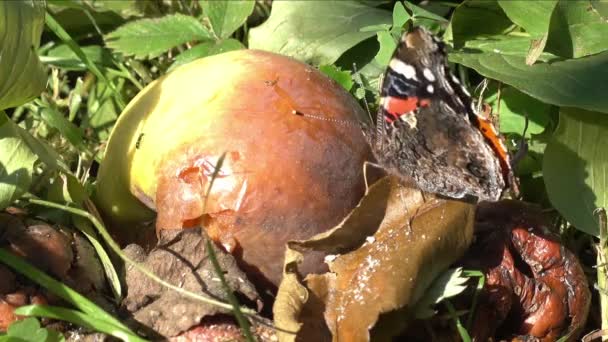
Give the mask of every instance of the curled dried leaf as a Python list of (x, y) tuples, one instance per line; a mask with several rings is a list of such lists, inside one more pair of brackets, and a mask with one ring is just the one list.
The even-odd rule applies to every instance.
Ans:
[(370, 331), (376, 324), (381, 314), (402, 310), (401, 319), (391, 320), (392, 325), (383, 325), (382, 334), (396, 334), (403, 328), (407, 319), (407, 309), (411, 308), (437, 275), (463, 254), (471, 242), (473, 233), (474, 206), (463, 202), (439, 199), (414, 189), (403, 186), (396, 179), (387, 177), (374, 184), (360, 203), (341, 224), (330, 231), (306, 241), (291, 241), (289, 246), (299, 250), (320, 250), (326, 253), (344, 253), (326, 257), (331, 272), (320, 275), (309, 275), (305, 282), (311, 296), (305, 307), (317, 300), (315, 306), (323, 311), (324, 321), (334, 340), (357, 341), (369, 341)]

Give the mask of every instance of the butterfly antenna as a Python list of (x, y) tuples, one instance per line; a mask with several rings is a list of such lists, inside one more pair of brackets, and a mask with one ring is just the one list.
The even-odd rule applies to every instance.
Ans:
[(297, 110), (292, 110), (293, 114), (307, 118), (309, 118), (339, 124), (350, 126), (354, 126), (354, 123), (347, 120), (342, 120), (338, 119), (330, 118), (324, 116), (312, 114), (307, 114)]

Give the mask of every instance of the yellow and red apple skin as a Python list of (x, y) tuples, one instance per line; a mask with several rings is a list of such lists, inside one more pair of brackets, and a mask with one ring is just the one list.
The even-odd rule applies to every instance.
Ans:
[[(371, 159), (371, 153), (359, 126), (359, 120), (365, 116), (357, 102), (341, 87), (314, 68), (290, 58), (263, 51), (239, 50), (198, 60), (177, 69), (146, 87), (127, 107), (121, 116), (108, 144), (105, 159), (100, 169), (96, 199), (101, 210), (115, 222), (131, 222), (150, 218), (150, 212), (135, 197), (157, 211), (157, 229), (175, 229), (202, 224), (213, 239), (234, 250), (242, 263), (275, 285), (280, 281), (285, 243), (290, 240), (306, 239), (339, 223), (358, 202), (364, 191), (363, 162)], [(205, 196), (218, 159), (224, 153), (225, 159), (206, 200)], [(319, 258), (308, 258), (304, 271), (321, 271), (324, 265)], [(303, 113), (317, 118), (294, 114)]]

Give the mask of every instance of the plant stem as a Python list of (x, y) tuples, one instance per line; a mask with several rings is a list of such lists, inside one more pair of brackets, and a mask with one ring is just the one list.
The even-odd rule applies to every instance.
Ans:
[[(600, 240), (597, 246), (597, 282), (599, 290), (600, 304), (601, 330), (608, 329), (608, 307), (607, 280), (608, 272), (607, 267), (608, 257), (608, 243), (607, 245), (608, 232), (606, 210), (603, 208), (599, 208), (595, 210), (594, 214), (598, 217), (599, 225)], [(608, 340), (608, 336), (602, 336), (602, 341)]]

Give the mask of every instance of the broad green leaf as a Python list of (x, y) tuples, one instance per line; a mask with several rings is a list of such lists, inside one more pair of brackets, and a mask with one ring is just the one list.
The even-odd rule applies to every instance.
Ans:
[[(112, 90), (103, 83), (97, 82), (90, 91), (87, 103), (88, 114), (84, 119), (80, 126), (83, 128), (92, 128), (93, 130), (100, 140), (107, 139), (111, 130), (113, 124), (116, 120), (120, 112), (120, 108), (114, 99)], [(115, 78), (117, 81), (117, 88), (120, 89), (124, 84), (124, 79), (120, 78)]]
[(156, 19), (143, 19), (130, 22), (122, 26), (105, 36), (106, 45), (118, 52), (128, 55), (133, 55), (137, 58), (154, 58), (174, 47), (190, 41), (202, 41), (211, 39), (210, 33), (196, 18), (180, 14), (172, 14)]
[(199, 0), (200, 3), (203, 10), (203, 14), (207, 17), (211, 24), (213, 30), (217, 37), (221, 39), (227, 38), (233, 34), (240, 26), (244, 24), (248, 17), (253, 11), (255, 4), (255, 0)]
[(542, 63), (530, 66), (526, 65), (525, 57), (507, 55), (495, 52), (477, 51), (468, 52), (456, 52), (449, 55), (450, 61), (461, 64), (473, 69), (485, 77), (498, 80), (512, 86), (525, 93), (541, 101), (554, 105), (575, 107), (608, 113), (608, 97), (605, 93), (604, 80), (608, 79), (608, 52), (574, 60), (569, 60), (551, 63)]
[(498, 0), (499, 4), (511, 21), (523, 28), (530, 34), (530, 46), (526, 62), (527, 65), (532, 65), (538, 59), (545, 48), (548, 37), (548, 33), (552, 15), (558, 0), (533, 1), (515, 0)]
[(170, 71), (181, 65), (188, 63), (197, 59), (230, 51), (234, 50), (243, 49), (245, 48), (240, 41), (231, 38), (220, 41), (211, 41), (203, 42), (186, 51), (183, 52), (177, 56), (168, 71)]
[(375, 57), (375, 59), (379, 64), (384, 66), (388, 65), (391, 58), (397, 46), (397, 43), (394, 38), (392, 34), (387, 31), (381, 31), (377, 33), (377, 38), (380, 45), (380, 49)]
[(542, 54), (545, 48), (548, 36), (548, 34), (546, 34), (541, 37), (536, 39), (532, 39), (530, 43), (530, 47), (526, 59), (526, 65), (533, 65), (539, 58)]
[[(55, 331), (40, 327), (40, 324), (36, 318), (25, 318), (25, 319), (12, 323), (9, 327), (7, 333), (6, 341), (21, 342), (56, 342), (65, 341), (62, 335)], [(0, 341), (4, 341), (2, 337), (0, 335)]]
[[(96, 8), (100, 1), (95, 1), (95, 5), (89, 6), (85, 6), (84, 1), (80, 0), (47, 0), (48, 13), (52, 13), (53, 16), (67, 32), (76, 37), (82, 37), (88, 35), (96, 31), (95, 25), (104, 32), (110, 32), (126, 22), (126, 20), (118, 13), (111, 11), (103, 11), (89, 10), (89, 14), (93, 17), (94, 23), (83, 11), (83, 9), (90, 8)], [(124, 3), (125, 1), (111, 1), (116, 3), (120, 2)], [(89, 4), (93, 4), (90, 0), (85, 2)], [(144, 1), (147, 3), (153, 3), (153, 1)], [(156, 16), (159, 16), (157, 11)]]
[(507, 133), (523, 134), (526, 123), (526, 116), (528, 121), (528, 125), (525, 136), (526, 138), (530, 138), (532, 134), (539, 134), (544, 131), (550, 117), (551, 105), (539, 101), (517, 90), (516, 88), (502, 86), (500, 96), (500, 105), (498, 102), (498, 93), (495, 87), (484, 97), (484, 101), (492, 106), (493, 113), (499, 115), (500, 123), (500, 132)]
[(595, 236), (599, 234), (598, 223), (593, 213), (596, 208), (603, 207), (608, 207), (608, 145), (608, 116), (595, 112), (590, 112), (575, 108), (562, 108), (560, 114), (560, 121), (557, 129), (552, 139), (547, 146), (544, 154), (543, 173), (548, 196), (553, 206), (571, 223), (578, 229)]
[(293, 57), (315, 65), (323, 65), (332, 64), (345, 52), (362, 41), (374, 36), (375, 32), (371, 31), (361, 32), (361, 28), (373, 25), (392, 24), (391, 12), (371, 7), (354, 0), (343, 1), (277, 1), (273, 3), (272, 11), (268, 20), (261, 25), (250, 30), (249, 43), (250, 48), (270, 51)]
[(595, 11), (601, 17), (605, 20), (608, 20), (608, 2), (604, 0), (589, 0), (591, 6), (591, 10)]
[(453, 40), (454, 47), (461, 48), (465, 41), (482, 36), (500, 34), (513, 25), (502, 9), (498, 5), (496, 1), (478, 0), (469, 0), (460, 4), (455, 10), (452, 16), (450, 24), (444, 36), (445, 40)]
[(66, 119), (62, 114), (53, 108), (45, 107), (40, 109), (40, 114), (43, 121), (60, 132), (74, 147), (82, 152), (88, 152), (81, 129)]
[(498, 0), (498, 3), (510, 20), (527, 31), (533, 38), (541, 37), (546, 34), (549, 28), (551, 17), (558, 0), (529, 1), (527, 0)]
[(29, 189), (32, 179), (33, 168), (37, 158), (21, 136), (21, 129), (2, 112), (0, 112), (0, 209), (3, 209), (10, 205)]
[[(472, 54), (482, 52), (491, 52), (503, 55), (525, 57), (529, 54), (530, 41), (529, 37), (522, 37), (499, 35), (493, 35), (467, 41), (464, 46), (465, 51)], [(547, 52), (542, 52), (539, 56), (538, 60), (548, 62), (560, 60), (564, 60), (562, 58)]]
[(608, 23), (605, 17), (602, 17), (598, 11), (594, 10), (589, 1), (574, 1), (560, 0), (556, 8), (552, 18), (546, 50), (552, 53), (568, 58), (577, 58), (594, 54), (608, 50)]
[(373, 32), (386, 31), (392, 28), (390, 24), (379, 24), (377, 25), (372, 25), (363, 27), (358, 30), (361, 32)]
[(38, 58), (37, 51), (40, 43), (40, 39), (44, 24), (45, 13), (44, 2), (31, 0), (29, 1), (0, 1), (0, 110), (20, 105), (37, 96), (44, 90), (47, 79), (46, 73)]
[[(68, 70), (87, 70), (86, 64), (80, 60), (80, 58), (65, 44), (61, 44), (48, 51), (47, 55), (40, 56), (40, 60), (45, 64), (49, 64)], [(81, 47), (82, 52), (94, 63), (101, 66), (113, 66), (112, 57), (110, 51), (98, 45), (87, 46)]]
[(448, 21), (444, 18), (435, 14), (435, 13), (429, 11), (421, 7), (417, 6), (413, 4), (408, 1), (404, 1), (404, 6), (412, 12), (412, 18), (417, 19), (417, 18), (430, 19), (436, 21), (442, 22), (446, 22)]
[(395, 2), (395, 4), (393, 8), (392, 19), (392, 24), (393, 28), (401, 28), (411, 17), (409, 13), (406, 10), (402, 2)]
[(324, 65), (319, 67), (319, 70), (332, 79), (341, 85), (345, 90), (350, 91), (354, 83), (350, 72), (341, 70), (341, 69), (333, 65)]
[(105, 74), (102, 73), (94, 62), (90, 60), (88, 56), (84, 53), (76, 41), (72, 37), (50, 13), (47, 14), (45, 18), (46, 27), (51, 31), (71, 49), (95, 76), (101, 80), (109, 87), (110, 87), (115, 94), (116, 99), (120, 107), (124, 109), (125, 105), (122, 95), (108, 79)]

